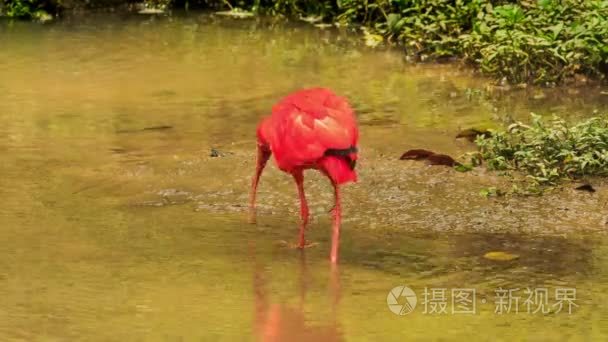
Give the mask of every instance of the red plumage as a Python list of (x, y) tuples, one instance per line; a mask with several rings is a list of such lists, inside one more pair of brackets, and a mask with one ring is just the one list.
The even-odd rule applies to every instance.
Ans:
[[(358, 131), (355, 118), (352, 110), (345, 99), (337, 96), (329, 89), (321, 88), (313, 88), (296, 92), (286, 97), (273, 107), (272, 115), (262, 121), (258, 128), (258, 141), (268, 146), (274, 155), (278, 167), (282, 170), (290, 173), (297, 169), (306, 168), (318, 168), (327, 172), (330, 178), (340, 184), (349, 181), (356, 181), (356, 171), (351, 170), (345, 158), (339, 158), (335, 156), (325, 156), (325, 152), (329, 149), (347, 149), (353, 146), (357, 147), (358, 137)], [(352, 153), (348, 156), (354, 162), (357, 158), (357, 153)]]
[(258, 150), (258, 165), (256, 175), (253, 180), (251, 206), (253, 210), (255, 203), (255, 192), (260, 175), (268, 158), (274, 153), (276, 164), (280, 169), (293, 175), (296, 181), (302, 204), (302, 218), (303, 224), (300, 234), (300, 247), (304, 247), (303, 230), (307, 222), (308, 212), (302, 184), (303, 179), (302, 171), (311, 168), (319, 170), (328, 176), (335, 188), (336, 206), (334, 213), (335, 222), (334, 229), (339, 231), (339, 218), (340, 212), (338, 192), (338, 185), (351, 181), (357, 181), (357, 176), (354, 168), (357, 158), (358, 130), (353, 110), (345, 99), (334, 94), (331, 90), (324, 88), (312, 88), (298, 91), (286, 97), (274, 106), (270, 116), (262, 120), (257, 130)]

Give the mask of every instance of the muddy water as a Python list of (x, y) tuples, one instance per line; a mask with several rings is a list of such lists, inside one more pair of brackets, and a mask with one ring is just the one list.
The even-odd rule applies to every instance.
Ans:
[[(449, 169), (395, 160), (404, 150), (423, 147), (459, 156), (474, 147), (453, 137), (462, 127), (498, 127), (513, 120), (526, 119), (531, 111), (546, 115), (556, 113), (573, 119), (608, 109), (608, 97), (596, 88), (548, 91), (488, 92), (483, 81), (452, 65), (411, 66), (403, 63), (399, 51), (373, 51), (359, 45), (348, 33), (255, 21), (234, 21), (193, 14), (162, 18), (138, 16), (89, 16), (45, 25), (0, 21), (0, 223), (0, 340), (30, 341), (115, 340), (397, 340), (446, 340), (467, 338), (477, 340), (605, 340), (608, 336), (608, 255), (606, 182), (592, 180), (598, 191), (592, 194), (576, 192), (569, 186), (543, 197), (485, 199), (478, 194), (483, 187), (506, 185), (502, 177), (479, 170), (462, 174)], [(328, 265), (330, 189), (325, 179), (311, 171), (305, 176), (313, 217), (308, 237), (318, 244), (302, 253), (285, 247), (281, 241), (295, 241), (297, 229), (297, 197), (291, 179), (271, 166), (262, 177), (257, 225), (247, 224), (245, 207), (253, 168), (253, 134), (256, 123), (280, 97), (297, 88), (325, 85), (353, 101), (361, 126), (360, 182), (345, 188), (341, 261), (338, 267)], [(418, 295), (414, 312), (399, 317), (386, 306), (390, 289), (405, 284)], [(555, 292), (565, 288), (577, 291), (571, 315), (565, 303), (560, 313)], [(471, 305), (458, 300), (458, 289), (475, 289), (475, 313), (458, 313)], [(511, 261), (486, 260), (484, 253), (501, 250), (519, 256)], [(500, 290), (512, 290), (511, 307), (501, 306)], [(527, 302), (526, 288), (541, 294)], [(535, 311), (543, 302), (550, 312)], [(212, 147), (223, 156), (210, 157)]]

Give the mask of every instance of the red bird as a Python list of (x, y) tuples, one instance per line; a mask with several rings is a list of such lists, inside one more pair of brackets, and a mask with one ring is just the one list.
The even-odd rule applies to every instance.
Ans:
[(333, 211), (333, 222), (332, 245), (330, 258), (333, 263), (337, 262), (341, 216), (339, 185), (358, 179), (354, 169), (357, 158), (358, 128), (354, 114), (346, 99), (335, 95), (331, 90), (323, 88), (313, 88), (298, 91), (287, 96), (274, 106), (271, 115), (263, 119), (257, 129), (257, 165), (252, 184), (250, 204), (252, 216), (255, 212), (256, 189), (262, 172), (270, 156), (274, 153), (276, 165), (282, 170), (293, 175), (296, 183), (301, 205), (301, 221), (298, 247), (303, 249), (306, 245), (304, 234), (308, 221), (309, 211), (303, 186), (303, 170), (308, 169), (317, 169), (329, 178), (334, 188), (335, 204)]

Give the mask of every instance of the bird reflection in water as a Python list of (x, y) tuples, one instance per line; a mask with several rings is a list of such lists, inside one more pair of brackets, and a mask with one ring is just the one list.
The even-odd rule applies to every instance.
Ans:
[(330, 264), (329, 293), (331, 300), (331, 323), (323, 325), (310, 324), (311, 319), (306, 317), (304, 308), (307, 292), (307, 285), (310, 279), (307, 268), (304, 252), (302, 252), (298, 266), (298, 277), (297, 284), (299, 295), (298, 302), (295, 306), (284, 303), (272, 303), (267, 288), (269, 280), (262, 267), (257, 261), (254, 268), (253, 288), (255, 300), (254, 317), (254, 327), (257, 340), (266, 342), (271, 341), (312, 341), (319, 342), (344, 340), (340, 327), (337, 321), (337, 310), (340, 299), (340, 289), (338, 264)]

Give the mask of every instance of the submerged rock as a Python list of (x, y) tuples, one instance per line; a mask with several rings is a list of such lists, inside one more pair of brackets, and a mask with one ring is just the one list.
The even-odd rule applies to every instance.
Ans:
[(174, 126), (165, 125), (161, 125), (159, 126), (155, 126), (147, 127), (143, 128), (143, 131), (163, 130), (172, 129), (173, 127)]

